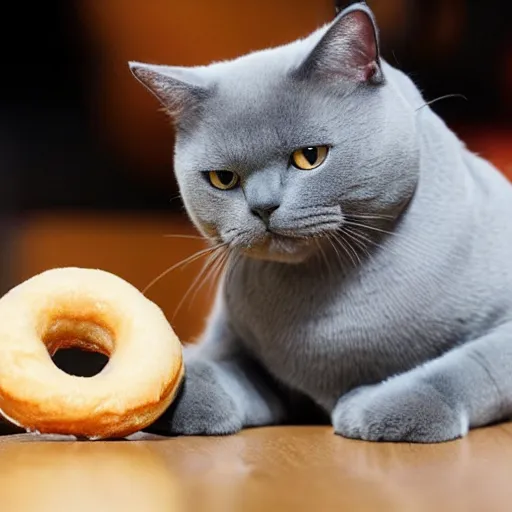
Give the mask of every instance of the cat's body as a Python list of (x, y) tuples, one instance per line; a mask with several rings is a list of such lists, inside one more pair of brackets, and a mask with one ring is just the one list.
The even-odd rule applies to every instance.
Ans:
[[(310, 399), (329, 415), (337, 433), (361, 439), (432, 442), (463, 436), (471, 428), (499, 420), (512, 414), (512, 185), (488, 163), (470, 152), (429, 108), (409, 78), (380, 60), (375, 71), (367, 7), (355, 6), (342, 13), (329, 32), (321, 31), (293, 45), (202, 69), (203, 77), (193, 86), (201, 88), (211, 80), (219, 82), (206, 116), (193, 102), (210, 101), (204, 89), (175, 103), (176, 117), (184, 117), (176, 153), (178, 178), (190, 216), (205, 234), (238, 249), (223, 279), (215, 308), (202, 344), (187, 351), (188, 376), (182, 396), (160, 423), (168, 433), (229, 433), (245, 426), (284, 423), (289, 417), (291, 406), (283, 387)], [(278, 165), (281, 149), (329, 143), (332, 147), (323, 164), (307, 173)], [(241, 190), (203, 191), (204, 182), (192, 177), (191, 169), (227, 169), (239, 176)], [(165, 84), (157, 68), (141, 65), (133, 70), (167, 105), (184, 87), (174, 81)], [(331, 79), (340, 65), (339, 84)], [(292, 120), (294, 110), (301, 114), (299, 122)], [(336, 61), (336, 44), (343, 60)]]

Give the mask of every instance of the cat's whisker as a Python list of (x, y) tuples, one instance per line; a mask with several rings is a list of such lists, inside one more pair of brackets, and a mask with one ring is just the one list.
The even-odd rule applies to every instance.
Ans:
[(367, 244), (369, 244), (377, 247), (381, 247), (381, 244), (372, 240), (361, 233), (355, 229), (352, 229), (344, 225), (343, 231), (352, 238), (357, 241), (360, 247), (365, 249), (366, 253), (370, 256), (372, 254), (368, 251)]
[(373, 214), (349, 214), (345, 216), (348, 218), (360, 219), (373, 220), (377, 220), (390, 221), (395, 220), (396, 217), (391, 215)]
[(366, 256), (367, 256), (370, 260), (372, 256), (365, 244), (359, 239), (353, 235), (350, 229), (345, 227), (346, 228), (342, 228), (342, 233), (351, 239), (361, 251), (363, 251)]
[(212, 254), (210, 254), (207, 260), (200, 271), (194, 279), (184, 295), (183, 295), (174, 312), (172, 318), (174, 319), (176, 315), (179, 311), (188, 298), (190, 294), (198, 284), (205, 273), (218, 256), (219, 252), (225, 247), (223, 246), (217, 246)]
[[(343, 272), (348, 268), (355, 265), (351, 257), (347, 257), (347, 249), (344, 244), (340, 239), (336, 237), (332, 237), (331, 244), (335, 249), (337, 260), (342, 272)], [(338, 251), (338, 248), (342, 249), (342, 252)]]
[[(403, 258), (404, 254), (405, 253), (413, 257), (417, 260), (418, 258), (418, 253), (417, 248), (413, 245), (409, 246), (407, 245), (399, 247), (394, 247), (391, 245), (387, 245), (385, 248), (386, 252), (388, 252), (398, 258)], [(446, 283), (443, 280), (437, 273), (433, 273), (429, 275), (428, 279), (435, 282), (440, 286), (445, 286)], [(377, 247), (383, 247), (383, 244), (380, 244), (366, 237), (365, 238), (369, 241), (368, 242)], [(359, 236), (363, 237), (365, 236), (354, 229), (353, 232)], [(429, 283), (425, 283), (425, 286), (433, 284), (431, 282)]]
[(220, 261), (222, 261), (225, 251), (221, 250), (211, 255), (210, 259), (205, 264), (204, 270), (200, 273), (202, 274), (197, 282), (194, 290), (189, 303), (193, 304), (199, 292), (207, 282), (213, 283), (213, 275)]
[(406, 247), (415, 252), (419, 250), (429, 250), (429, 247), (426, 247), (425, 242), (419, 238), (416, 238), (409, 233), (407, 236), (400, 233), (390, 231), (380, 228), (366, 224), (355, 222), (349, 220), (345, 220), (346, 225), (365, 230), (373, 231), (379, 233), (402, 240)]
[(338, 237), (343, 240), (343, 242), (351, 252), (354, 256), (356, 260), (358, 265), (360, 266), (362, 265), (362, 261), (357, 251), (350, 242), (351, 241), (344, 236), (347, 234), (342, 231), (338, 233)]
[[(414, 257), (417, 257), (418, 253), (418, 247), (414, 246), (414, 244), (408, 244), (408, 240), (405, 240), (407, 243), (399, 248), (389, 245), (386, 246), (386, 251), (392, 254), (398, 258), (403, 257), (404, 252), (409, 254)], [(361, 230), (356, 228), (352, 229), (344, 227), (345, 230), (349, 230), (353, 235), (363, 239), (367, 243), (379, 248), (383, 247), (383, 244), (377, 242), (366, 236), (359, 231)], [(436, 275), (438, 274), (434, 274), (429, 278), (435, 281), (441, 285), (444, 285), (443, 281)], [(390, 233), (393, 234), (397, 233)]]
[(203, 236), (197, 235), (177, 234), (164, 234), (163, 237), (166, 238), (186, 239), (197, 240), (201, 240), (206, 241), (206, 240)]
[(183, 267), (195, 261), (205, 255), (220, 248), (221, 247), (225, 246), (225, 242), (216, 246), (207, 248), (199, 251), (186, 258), (175, 264), (165, 270), (160, 274), (153, 279), (141, 292), (145, 295), (149, 289), (153, 287), (156, 283), (173, 271), (181, 267)]
[(210, 274), (206, 280), (210, 280), (209, 293), (212, 293), (214, 284), (219, 283), (221, 277), (223, 273), (230, 265), (232, 269), (238, 260), (234, 262), (230, 260), (236, 252), (229, 245), (221, 253), (219, 257), (213, 267)]
[(445, 99), (454, 98), (460, 98), (466, 100), (464, 101), (468, 101), (468, 98), (462, 94), (458, 93), (454, 93), (456, 94), (449, 94), (443, 95), (427, 102), (415, 110), (417, 112), (428, 106), (429, 106), (437, 102)]
[(181, 198), (181, 193), (178, 192), (169, 199), (169, 202), (172, 203), (176, 200)]
[[(211, 295), (212, 294), (214, 285), (218, 282), (219, 275), (220, 275), (224, 266), (225, 260), (225, 251), (212, 263), (202, 283), (199, 287), (199, 289), (203, 286), (208, 283), (207, 293)], [(192, 302), (197, 292), (197, 291), (196, 292), (193, 297)]]
[(314, 241), (317, 246), (318, 249), (321, 257), (325, 265), (328, 274), (331, 274), (331, 272), (328, 258), (318, 238), (314, 238)]
[(227, 275), (234, 270), (239, 263), (242, 259), (242, 254), (240, 251), (229, 248), (226, 264)]
[[(345, 226), (344, 230), (351, 233), (355, 237), (363, 241), (367, 244), (371, 245), (377, 248), (381, 248), (385, 246), (384, 245), (366, 236), (362, 233), (357, 228), (351, 229)], [(404, 250), (407, 252), (412, 249), (408, 247), (399, 250), (395, 247), (389, 246), (385, 248), (391, 253), (397, 256), (401, 256)]]
[(327, 232), (325, 235), (325, 240), (327, 240), (335, 254), (336, 258), (336, 262), (342, 269), (346, 267), (347, 261), (345, 257), (346, 253), (344, 247), (341, 253), (339, 249), (340, 243), (336, 236), (335, 232)]
[(210, 295), (213, 291), (213, 285), (219, 282), (222, 274), (225, 270), (226, 266), (228, 263), (230, 256), (230, 252), (228, 247), (228, 250), (224, 251), (218, 261), (217, 264), (212, 273), (210, 281), (209, 291)]
[(335, 241), (332, 240), (335, 239), (335, 235), (333, 234), (328, 234), (326, 238), (329, 242), (333, 249), (336, 254), (337, 259), (338, 263), (342, 263), (342, 256), (338, 250), (338, 248), (336, 245)]
[(351, 252), (347, 246), (346, 241), (339, 236), (339, 233), (335, 234), (333, 233), (329, 236), (333, 236), (333, 239), (348, 257), (350, 261), (350, 262), (353, 266), (355, 269), (357, 267), (357, 263), (353, 256), (352, 252)]
[[(428, 250), (422, 241), (402, 237), (400, 247), (394, 246), (392, 244), (388, 244), (386, 248), (389, 252), (399, 256), (405, 252), (415, 256), (418, 256), (418, 251), (422, 252)], [(399, 234), (376, 229), (370, 226), (366, 226), (362, 227), (356, 226), (352, 223), (346, 223), (353, 228), (352, 232), (360, 237), (364, 237), (365, 241), (376, 247), (384, 247), (384, 245), (362, 234), (360, 230), (367, 229), (371, 231), (375, 231), (392, 236), (399, 236)]]
[(212, 293), (214, 284), (219, 282), (221, 275), (225, 271), (229, 256), (232, 250), (228, 245), (225, 250), (221, 251), (219, 256), (212, 266), (209, 274), (206, 280), (211, 282), (208, 288), (208, 293)]

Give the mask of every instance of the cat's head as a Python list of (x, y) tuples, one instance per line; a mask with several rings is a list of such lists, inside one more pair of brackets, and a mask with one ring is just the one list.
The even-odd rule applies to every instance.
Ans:
[(173, 119), (176, 129), (175, 170), (179, 187), (188, 213), (201, 232), (215, 242), (222, 242), (256, 257), (285, 261), (301, 261), (316, 250), (320, 242), (347, 227), (350, 219), (397, 215), (413, 194), (418, 178), (418, 153), (413, 109), (395, 85), (391, 84), (380, 56), (377, 31), (373, 15), (365, 4), (356, 4), (339, 14), (334, 22), (303, 39), (285, 46), (253, 53), (234, 60), (193, 68), (159, 66), (132, 62), (130, 66), (134, 75), (158, 97)]

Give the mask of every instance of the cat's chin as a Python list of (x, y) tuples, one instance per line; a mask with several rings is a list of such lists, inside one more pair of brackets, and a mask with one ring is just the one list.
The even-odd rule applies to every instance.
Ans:
[(261, 242), (253, 244), (252, 247), (244, 248), (242, 252), (247, 256), (255, 259), (292, 264), (299, 264), (304, 262), (310, 258), (315, 252), (315, 244), (308, 240), (300, 239), (302, 240), (276, 235), (271, 235), (264, 238)]

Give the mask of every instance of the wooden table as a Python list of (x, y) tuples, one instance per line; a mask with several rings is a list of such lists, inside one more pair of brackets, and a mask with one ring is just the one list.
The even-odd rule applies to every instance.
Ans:
[(221, 438), (178, 438), (166, 439), (148, 436), (141, 440), (101, 442), (80, 442), (57, 438), (44, 439), (28, 435), (0, 437), (0, 511), (5, 512), (145, 512), (184, 511), (231, 512), (344, 511), (357, 512), (490, 511), (512, 511), (512, 425), (505, 425), (473, 432), (464, 440), (435, 446), (376, 444), (345, 440), (332, 434), (330, 429), (322, 427), (270, 428), (248, 430), (239, 435)]

